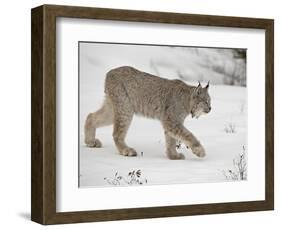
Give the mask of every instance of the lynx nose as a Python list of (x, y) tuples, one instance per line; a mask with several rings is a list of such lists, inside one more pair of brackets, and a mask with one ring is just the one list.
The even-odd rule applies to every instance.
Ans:
[(211, 107), (209, 107), (205, 109), (205, 112), (208, 113), (211, 111)]

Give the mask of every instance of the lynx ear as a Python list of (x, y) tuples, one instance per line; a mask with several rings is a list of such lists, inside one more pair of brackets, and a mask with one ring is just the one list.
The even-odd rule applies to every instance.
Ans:
[(211, 81), (208, 81), (207, 86), (206, 84), (205, 89), (208, 89), (209, 87), (209, 82)]
[(199, 95), (201, 92), (202, 87), (200, 81), (198, 81), (198, 85), (195, 89), (194, 91), (196, 95)]

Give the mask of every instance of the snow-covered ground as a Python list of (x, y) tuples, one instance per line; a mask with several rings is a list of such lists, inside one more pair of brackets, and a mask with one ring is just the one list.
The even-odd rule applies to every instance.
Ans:
[[(137, 157), (125, 157), (118, 154), (112, 138), (112, 126), (101, 128), (97, 130), (97, 136), (103, 143), (103, 148), (87, 148), (83, 142), (83, 133), (81, 133), (80, 154), (80, 186), (109, 186), (108, 182), (103, 178), (114, 178), (116, 172), (122, 176), (126, 176), (130, 171), (141, 169), (143, 179), (147, 179), (147, 184), (193, 183), (206, 182), (217, 182), (226, 180), (222, 171), (233, 168), (233, 159), (237, 157), (242, 151), (243, 146), (246, 146), (246, 128), (247, 124), (246, 117), (246, 88), (230, 86), (211, 86), (210, 91), (212, 102), (212, 112), (197, 119), (193, 119), (189, 116), (185, 122), (185, 126), (191, 130), (199, 139), (204, 146), (207, 154), (206, 158), (200, 159), (193, 155), (190, 150), (183, 147), (178, 150), (186, 156), (186, 160), (169, 160), (165, 155), (165, 145), (163, 131), (160, 123), (156, 120), (152, 120), (141, 117), (135, 117), (129, 130), (127, 137), (128, 144), (136, 149), (139, 154)], [(225, 130), (230, 124), (234, 124), (235, 133), (227, 133)]]
[[(112, 134), (112, 126), (101, 128), (97, 130), (97, 136), (103, 143), (103, 148), (87, 148), (83, 142), (83, 126), (87, 114), (98, 109), (102, 103), (103, 99), (103, 89), (105, 73), (112, 68), (123, 65), (131, 65), (141, 70), (153, 73), (143, 61), (139, 60), (119, 58), (114, 53), (110, 54), (106, 52), (98, 52), (97, 49), (91, 49), (92, 46), (81, 46), (80, 47), (80, 179), (80, 187), (105, 186), (113, 186), (108, 183), (116, 174), (127, 178), (128, 173), (134, 170), (141, 170), (141, 178), (144, 182), (147, 178), (147, 185), (179, 183), (191, 183), (222, 182), (227, 180), (223, 174), (223, 170), (233, 169), (233, 159), (243, 152), (243, 146), (247, 147), (247, 88), (238, 86), (216, 85), (211, 84), (209, 92), (212, 100), (212, 112), (197, 119), (192, 119), (190, 116), (186, 118), (185, 126), (193, 132), (205, 148), (207, 156), (201, 160), (192, 154), (191, 150), (183, 147), (178, 150), (185, 155), (186, 160), (169, 160), (165, 154), (165, 146), (163, 130), (159, 121), (135, 116), (132, 123), (126, 138), (128, 145), (136, 149), (138, 153), (138, 157), (127, 157), (119, 155), (113, 141)], [(235, 133), (227, 133), (225, 129), (231, 125), (234, 126)], [(163, 77), (175, 78), (175, 76), (171, 76), (168, 70), (160, 75)], [(142, 58), (133, 55), (125, 54), (129, 57)], [(147, 60), (144, 53), (142, 59)], [(99, 59), (94, 60), (98, 53)], [(126, 183), (121, 182), (121, 185), (126, 185)], [(196, 65), (194, 69), (199, 68)], [(212, 78), (208, 79), (212, 82)]]

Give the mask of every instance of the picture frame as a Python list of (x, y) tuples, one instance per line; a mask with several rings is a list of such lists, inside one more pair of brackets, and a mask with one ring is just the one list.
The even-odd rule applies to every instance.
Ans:
[[(196, 215), (269, 210), (274, 210), (274, 21), (270, 19), (249, 18), (235, 17), (156, 12), (112, 9), (70, 6), (48, 5), (43, 5), (32, 9), (31, 14), (32, 32), (32, 71), (31, 75), (32, 83), (32, 145), (31, 168), (31, 220), (43, 224), (62, 224), (71, 223), (149, 218)], [(56, 128), (58, 124), (56, 117), (56, 98), (57, 94), (56, 79), (57, 58), (56, 53), (57, 46), (56, 39), (56, 18), (72, 18), (87, 19), (134, 22), (161, 23), (162, 27), (169, 24), (214, 27), (260, 29), (265, 31), (265, 149), (265, 200), (194, 204), (190, 205), (176, 205), (97, 210), (58, 212), (56, 207), (57, 203), (56, 189), (58, 185), (56, 177), (57, 173), (57, 158), (56, 154), (57, 148)]]

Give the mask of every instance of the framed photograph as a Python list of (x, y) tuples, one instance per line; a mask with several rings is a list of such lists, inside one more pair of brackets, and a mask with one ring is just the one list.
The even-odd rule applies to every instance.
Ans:
[(32, 9), (32, 189), (31, 220), (43, 224), (54, 224), (192, 215), (266, 210), (273, 210), (274, 206), (274, 37), (274, 21), (270, 19), (249, 18), (123, 10), (51, 5), (44, 5)]

